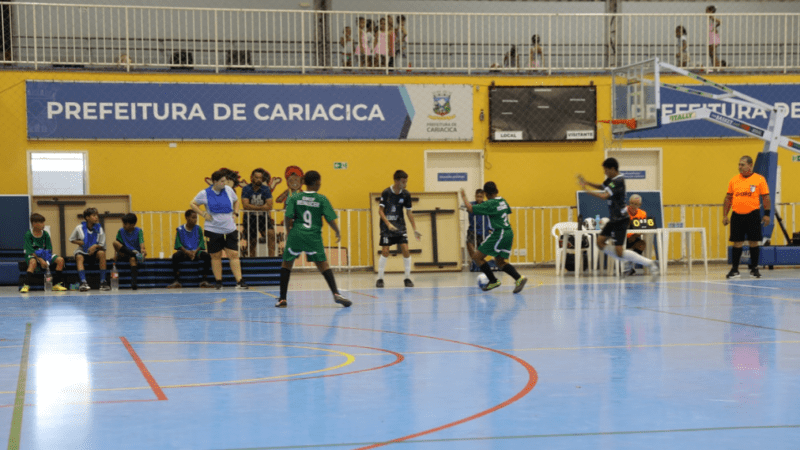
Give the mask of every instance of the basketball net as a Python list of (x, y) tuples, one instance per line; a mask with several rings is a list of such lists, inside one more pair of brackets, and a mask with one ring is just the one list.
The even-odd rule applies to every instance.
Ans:
[(632, 118), (633, 119), (622, 119), (602, 120), (598, 120), (598, 133), (602, 138), (604, 145), (604, 149), (618, 150), (622, 148), (622, 144), (626, 133), (614, 133), (611, 125), (620, 125), (624, 124), (628, 130), (635, 130), (637, 126), (637, 120)]

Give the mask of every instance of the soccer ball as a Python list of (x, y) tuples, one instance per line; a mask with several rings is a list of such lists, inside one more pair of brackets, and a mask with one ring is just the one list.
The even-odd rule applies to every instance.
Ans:
[(600, 219), (599, 225), (600, 229), (603, 229), (609, 221), (610, 219), (606, 217), (604, 217)]
[(593, 230), (596, 228), (596, 223), (594, 218), (586, 218), (584, 221), (583, 227), (584, 229)]
[(479, 288), (483, 289), (489, 284), (489, 280), (487, 276), (483, 273), (482, 273), (477, 276), (477, 283)]

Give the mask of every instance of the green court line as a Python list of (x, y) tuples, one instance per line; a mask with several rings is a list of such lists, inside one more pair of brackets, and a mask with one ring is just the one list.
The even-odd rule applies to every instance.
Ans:
[[(676, 429), (619, 431), (601, 432), (567, 433), (554, 434), (522, 435), (487, 437), (459, 438), (427, 439), (419, 439), (393, 443), (395, 445), (446, 442), (473, 441), (489, 441), (523, 439), (550, 438), (577, 437), (605, 436), (647, 434), (697, 432), (722, 431), (800, 428), (800, 424), (784, 425), (744, 426)], [(281, 446), (256, 447), (225, 449), (226, 450), (284, 450), (329, 447), (342, 447), (365, 446), (375, 444), (371, 442), (364, 442), (360, 443), (343, 443)]]
[(25, 401), (25, 393), (27, 377), (28, 363), (30, 343), (31, 327), (31, 323), (27, 323), (26, 328), (21, 359), (18, 381), (15, 400), (8, 446), (8, 450), (18, 450), (20, 446), (20, 441), (23, 412)]

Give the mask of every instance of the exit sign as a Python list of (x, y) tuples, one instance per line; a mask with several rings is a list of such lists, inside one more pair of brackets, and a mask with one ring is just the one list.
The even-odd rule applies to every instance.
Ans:
[(792, 161), (795, 162), (800, 162), (800, 155), (793, 155), (792, 157)]
[(346, 162), (334, 162), (334, 169), (347, 169), (348, 167), (348, 163)]

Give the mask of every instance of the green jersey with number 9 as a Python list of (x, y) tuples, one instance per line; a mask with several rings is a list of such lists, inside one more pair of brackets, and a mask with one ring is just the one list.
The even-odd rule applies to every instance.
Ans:
[(329, 200), (323, 195), (313, 191), (304, 191), (291, 196), (286, 203), (286, 211), (285, 216), (294, 220), (290, 234), (298, 233), (306, 237), (321, 236), (323, 221), (323, 217), (330, 221), (337, 219), (337, 216)]
[(505, 200), (501, 197), (495, 197), (495, 198), (487, 200), (479, 204), (474, 204), (472, 207), (474, 214), (489, 216), (491, 226), (494, 230), (505, 229), (510, 230), (509, 216), (512, 212), (511, 208)]

